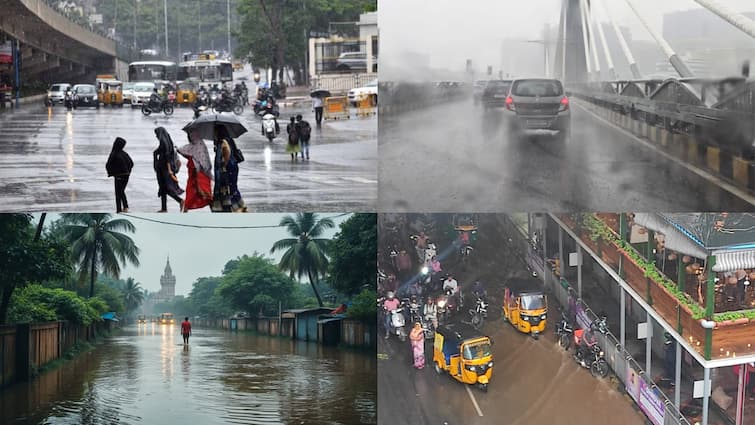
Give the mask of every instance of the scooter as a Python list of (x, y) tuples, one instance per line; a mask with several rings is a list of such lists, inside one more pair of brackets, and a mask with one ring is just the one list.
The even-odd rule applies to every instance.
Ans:
[(478, 296), (476, 300), (476, 304), (474, 309), (470, 309), (469, 313), (471, 316), (471, 324), (475, 329), (480, 330), (484, 324), (484, 320), (487, 316), (487, 311), (488, 303), (484, 300), (483, 296)]
[(263, 132), (266, 137), (271, 144), (275, 138), (279, 133), (278, 129), (276, 129), (276, 125), (275, 116), (272, 114), (267, 114), (263, 116), (262, 121)]
[(405, 327), (405, 318), (403, 313), (404, 307), (400, 307), (388, 313), (390, 314), (391, 334), (395, 334), (402, 342), (406, 341), (407, 335)]
[(64, 101), (65, 106), (69, 111), (73, 109), (75, 109), (73, 92), (71, 90), (67, 90), (65, 94)]

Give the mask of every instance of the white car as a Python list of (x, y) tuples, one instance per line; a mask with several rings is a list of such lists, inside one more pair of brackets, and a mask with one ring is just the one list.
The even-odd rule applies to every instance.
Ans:
[(378, 93), (378, 79), (375, 79), (366, 85), (366, 86), (353, 89), (348, 92), (348, 101), (355, 107), (359, 101), (366, 97), (372, 99), (373, 105), (377, 105)]
[(124, 103), (131, 103), (131, 99), (133, 95), (133, 90), (136, 83), (130, 82), (126, 82), (124, 83), (123, 84), (122, 91), (122, 95)]
[(67, 83), (58, 83), (51, 85), (49, 89), (48, 89), (46, 102), (49, 104), (54, 105), (57, 103), (63, 103), (65, 96), (66, 91), (71, 88), (71, 85)]
[(156, 87), (154, 83), (148, 82), (139, 82), (134, 84), (133, 93), (131, 97), (131, 106), (134, 107), (141, 106), (143, 103), (148, 101), (155, 87)]

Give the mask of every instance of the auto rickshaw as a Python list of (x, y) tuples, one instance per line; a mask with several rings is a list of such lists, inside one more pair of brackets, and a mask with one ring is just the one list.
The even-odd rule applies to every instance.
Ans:
[(463, 324), (447, 324), (438, 327), (435, 334), (433, 348), (433, 363), (437, 373), (447, 372), (452, 378), (463, 383), (477, 386), (483, 391), (487, 391), (488, 384), (492, 375), (493, 361), (490, 339), (469, 325)]
[(103, 83), (106, 89), (101, 100), (104, 105), (123, 107), (123, 97), (122, 88), (123, 86), (122, 82), (115, 80)]
[(197, 86), (195, 82), (191, 81), (184, 81), (179, 83), (177, 88), (176, 101), (179, 105), (192, 105), (196, 101), (197, 91)]
[(533, 278), (517, 278), (511, 280), (505, 284), (503, 306), (503, 320), (509, 322), (519, 331), (524, 333), (531, 334), (536, 340), (539, 335), (545, 331), (547, 319), (547, 299), (541, 288), (541, 281)]

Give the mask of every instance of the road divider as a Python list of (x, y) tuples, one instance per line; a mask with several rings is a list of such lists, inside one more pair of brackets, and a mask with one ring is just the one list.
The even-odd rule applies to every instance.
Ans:
[(341, 119), (350, 119), (349, 110), (349, 106), (347, 97), (343, 96), (336, 97), (328, 97), (324, 99), (324, 120)]

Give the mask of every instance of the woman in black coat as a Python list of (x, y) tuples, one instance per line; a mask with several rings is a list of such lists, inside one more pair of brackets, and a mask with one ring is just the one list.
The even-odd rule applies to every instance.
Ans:
[(115, 195), (117, 212), (128, 212), (128, 204), (125, 192), (133, 165), (132, 159), (124, 150), (126, 143), (124, 139), (117, 137), (114, 142), (110, 155), (106, 164), (106, 170), (109, 176), (114, 177)]
[(171, 197), (179, 203), (181, 212), (183, 209), (183, 201), (180, 195), (185, 192), (178, 184), (178, 179), (176, 176), (180, 166), (180, 161), (176, 154), (172, 139), (164, 127), (159, 127), (155, 129), (155, 133), (159, 141), (159, 146), (153, 153), (153, 165), (155, 170), (159, 188), (158, 195), (161, 199), (161, 209), (157, 212), (167, 212), (167, 196)]

